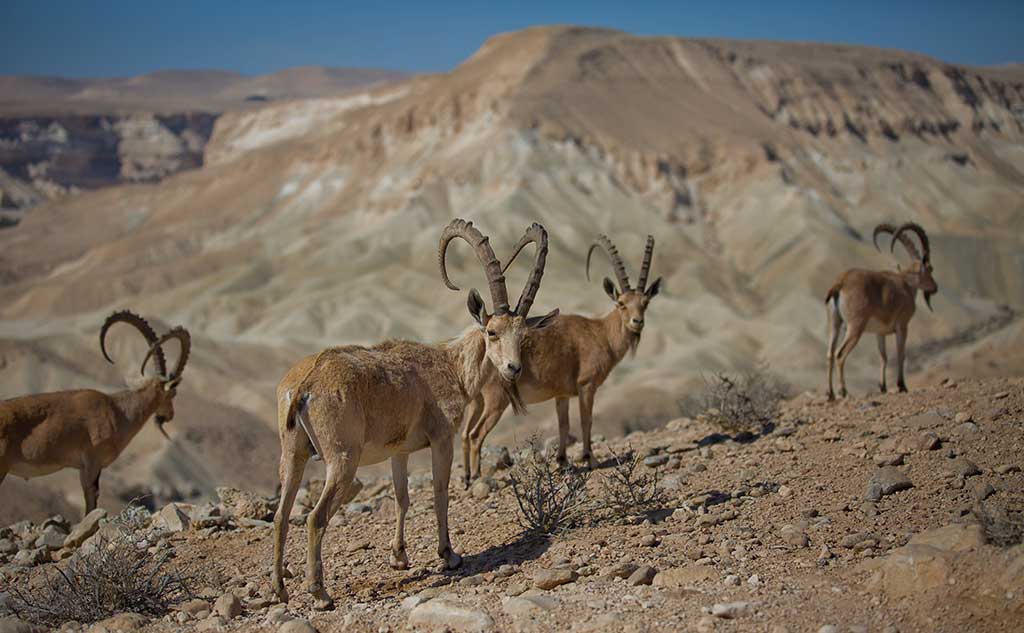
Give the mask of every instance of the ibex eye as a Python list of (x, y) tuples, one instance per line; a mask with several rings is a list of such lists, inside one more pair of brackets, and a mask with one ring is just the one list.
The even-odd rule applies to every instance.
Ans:
[(497, 337), (497, 333), (493, 331), (489, 330), (488, 329), (487, 334), (490, 338), (495, 338)]

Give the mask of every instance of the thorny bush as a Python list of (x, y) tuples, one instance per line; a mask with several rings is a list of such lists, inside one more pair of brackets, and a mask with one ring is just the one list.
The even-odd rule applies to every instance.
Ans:
[(765, 364), (746, 371), (733, 373), (721, 371), (704, 377), (704, 388), (698, 396), (692, 396), (680, 402), (681, 414), (692, 417), (702, 414), (728, 431), (759, 433), (777, 417), (780, 405), (790, 394), (790, 386), (770, 371)]
[(665, 493), (658, 485), (658, 469), (648, 471), (642, 467), (642, 458), (630, 449), (626, 454), (620, 455), (612, 451), (614, 466), (611, 471), (603, 476), (600, 481), (602, 491), (598, 506), (617, 518), (635, 517), (664, 507), (667, 500)]
[(540, 449), (538, 436), (534, 435), (525, 450), (518, 451), (519, 456), (509, 473), (512, 489), (519, 508), (518, 519), (523, 528), (534, 534), (549, 535), (560, 532), (580, 522), (587, 509), (586, 487), (590, 471), (567, 467), (559, 467), (555, 461), (544, 457)]
[(148, 512), (135, 506), (129, 506), (103, 528), (64, 563), (43, 568), (26, 582), (10, 588), (9, 609), (22, 620), (56, 628), (65, 622), (74, 621), (85, 624), (126, 612), (157, 616), (165, 614), (171, 607), (192, 597), (187, 580), (168, 568), (169, 552), (150, 553), (152, 533), (147, 529)]

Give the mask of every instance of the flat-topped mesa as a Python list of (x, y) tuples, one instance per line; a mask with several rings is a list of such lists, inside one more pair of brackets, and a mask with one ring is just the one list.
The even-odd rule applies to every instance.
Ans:
[(523, 370), (520, 349), (525, 334), (550, 325), (559, 311), (536, 317), (529, 316), (544, 270), (549, 239), (542, 225), (532, 224), (515, 247), (513, 257), (530, 243), (537, 245), (533, 269), (515, 307), (511, 307), (502, 268), (485, 236), (469, 222), (456, 218), (444, 228), (439, 241), (438, 262), (444, 285), (458, 291), (448, 276), (444, 258), (451, 241), (460, 238), (471, 245), (486, 275), (493, 311), (489, 313), (478, 291), (470, 290), (466, 306), (477, 326), (446, 343), (431, 345), (406, 341), (390, 341), (371, 347), (351, 346), (326, 349), (295, 364), (278, 385), (278, 418), (281, 443), (281, 499), (275, 518), (275, 544), (271, 587), (283, 602), (289, 599), (284, 585), (283, 556), (290, 514), (307, 460), (318, 457), (327, 464), (324, 490), (308, 518), (307, 584), (319, 610), (334, 607), (324, 585), (320, 545), (328, 522), (341, 505), (352, 499), (360, 488), (354, 480), (357, 467), (391, 460), (398, 510), (390, 562), (397, 570), (409, 568), (404, 539), (404, 524), (409, 502), (407, 480), (409, 453), (430, 446), (438, 536), (438, 553), (447, 568), (459, 567), (462, 558), (452, 550), (447, 525), (448, 492), (455, 434), (467, 403), (477, 396), (482, 386), (495, 376), (513, 402), (520, 403), (516, 382)]

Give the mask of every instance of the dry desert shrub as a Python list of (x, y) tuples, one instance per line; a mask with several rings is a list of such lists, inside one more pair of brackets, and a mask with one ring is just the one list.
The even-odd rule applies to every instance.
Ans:
[(777, 417), (780, 405), (790, 395), (790, 387), (764, 364), (746, 371), (733, 373), (721, 371), (704, 377), (704, 387), (700, 393), (680, 402), (681, 413), (685, 416), (694, 417), (701, 414), (711, 421), (732, 432), (746, 432), (759, 433)]
[(590, 471), (570, 467), (560, 467), (555, 461), (544, 456), (536, 435), (531, 438), (525, 450), (518, 451), (519, 456), (510, 470), (509, 476), (512, 490), (517, 502), (519, 511), (518, 518), (523, 528), (530, 533), (545, 535), (555, 534), (579, 523), (588, 510), (586, 487)]
[(187, 580), (168, 568), (169, 552), (151, 553), (148, 526), (148, 512), (130, 505), (64, 563), (54, 566), (42, 567), (30, 580), (11, 587), (8, 608), (22, 620), (55, 628), (70, 620), (84, 624), (99, 621), (120, 613), (130, 612), (156, 616), (165, 614), (172, 606), (192, 597)]
[(658, 487), (658, 469), (647, 470), (642, 466), (643, 459), (630, 449), (626, 454), (620, 455), (612, 451), (614, 466), (608, 473), (603, 475), (600, 481), (601, 495), (597, 506), (610, 513), (613, 517), (622, 519), (639, 516), (664, 507), (667, 500), (664, 490)]

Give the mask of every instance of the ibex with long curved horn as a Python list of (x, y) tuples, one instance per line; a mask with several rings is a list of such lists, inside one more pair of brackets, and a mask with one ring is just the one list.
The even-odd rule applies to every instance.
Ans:
[[(555, 398), (559, 429), (558, 461), (565, 463), (569, 428), (569, 398), (578, 396), (583, 440), (583, 457), (592, 468), (594, 462), (591, 442), (592, 414), (596, 391), (627, 352), (637, 349), (645, 321), (645, 313), (652, 298), (660, 292), (661, 277), (647, 286), (654, 245), (654, 237), (648, 235), (637, 287), (631, 287), (623, 261), (616, 248), (606, 236), (601, 235), (588, 251), (586, 269), (588, 281), (591, 256), (596, 248), (602, 248), (610, 258), (619, 286), (608, 278), (604, 278), (604, 289), (616, 306), (603, 317), (595, 318), (573, 314), (562, 314), (545, 330), (529, 332), (523, 344), (524, 374), (517, 383), (524, 402), (532, 405)], [(480, 455), (485, 438), (498, 422), (510, 401), (500, 383), (492, 382), (484, 387), (467, 412), (467, 421), (462, 434), (463, 462), (466, 486), (480, 474)]]
[[(79, 469), (86, 514), (96, 508), (101, 471), (115, 460), (152, 416), (166, 438), (163, 425), (174, 417), (173, 400), (190, 352), (191, 343), (189, 333), (179, 325), (159, 338), (144, 319), (128, 311), (120, 311), (110, 315), (103, 324), (100, 333), (100, 347), (105, 358), (113, 364), (105, 348), (105, 337), (110, 327), (117, 323), (126, 323), (135, 327), (146, 339), (150, 349), (141, 366), (142, 375), (150, 357), (154, 357), (159, 375), (145, 380), (135, 388), (112, 394), (91, 390), (78, 390), (32, 395), (0, 401), (0, 483), (9, 473), (26, 479), (50, 474), (65, 468)], [(162, 345), (172, 338), (179, 341), (181, 351), (176, 369), (168, 376)]]
[[(898, 240), (914, 261), (905, 271), (901, 266), (896, 272), (853, 269), (844, 272), (828, 291), (825, 301), (829, 326), (828, 361), (828, 399), (834, 401), (833, 380), (833, 366), (838, 362), (841, 397), (847, 395), (844, 370), (846, 360), (865, 331), (876, 334), (881, 364), (879, 387), (882, 393), (886, 392), (886, 378), (887, 360), (885, 337), (890, 334), (896, 335), (899, 392), (907, 391), (904, 374), (905, 352), (909, 320), (914, 316), (917, 291), (921, 290), (930, 311), (930, 298), (938, 289), (932, 274), (929, 239), (924, 229), (914, 223), (906, 223), (899, 227), (884, 223), (878, 225), (873, 231), (873, 242), (878, 249), (877, 238), (882, 233), (892, 234), (891, 251)], [(841, 327), (845, 321), (847, 325), (846, 336), (837, 350)], [(914, 233), (921, 242), (920, 253), (908, 233)]]
[(449, 569), (461, 565), (461, 557), (452, 550), (447, 526), (448, 490), (453, 453), (453, 440), (466, 405), (495, 374), (515, 403), (519, 398), (514, 384), (522, 370), (520, 346), (526, 332), (543, 328), (555, 318), (557, 310), (541, 317), (527, 317), (543, 273), (547, 249), (547, 233), (538, 223), (529, 228), (515, 249), (516, 254), (530, 242), (537, 246), (533, 270), (515, 309), (510, 308), (502, 269), (485, 237), (470, 222), (455, 219), (442, 231), (438, 254), (442, 279), (448, 288), (458, 290), (448, 279), (444, 258), (450, 241), (458, 237), (471, 244), (487, 275), (494, 312), (490, 314), (475, 288), (468, 295), (468, 309), (476, 325), (453, 340), (433, 345), (404, 341), (388, 341), (372, 347), (352, 346), (329, 348), (298, 362), (278, 385), (281, 497), (276, 514), (272, 586), (280, 601), (289, 600), (283, 580), (283, 550), (287, 535), (288, 520), (307, 460), (316, 455), (326, 466), (324, 490), (307, 518), (308, 540), (306, 582), (319, 610), (334, 607), (324, 585), (320, 545), (330, 517), (360, 489), (354, 478), (358, 466), (378, 463), (390, 458), (398, 508), (395, 534), (391, 546), (390, 566), (401, 570), (409, 566), (403, 530), (408, 507), (407, 466), (409, 453), (430, 446), (439, 555)]

